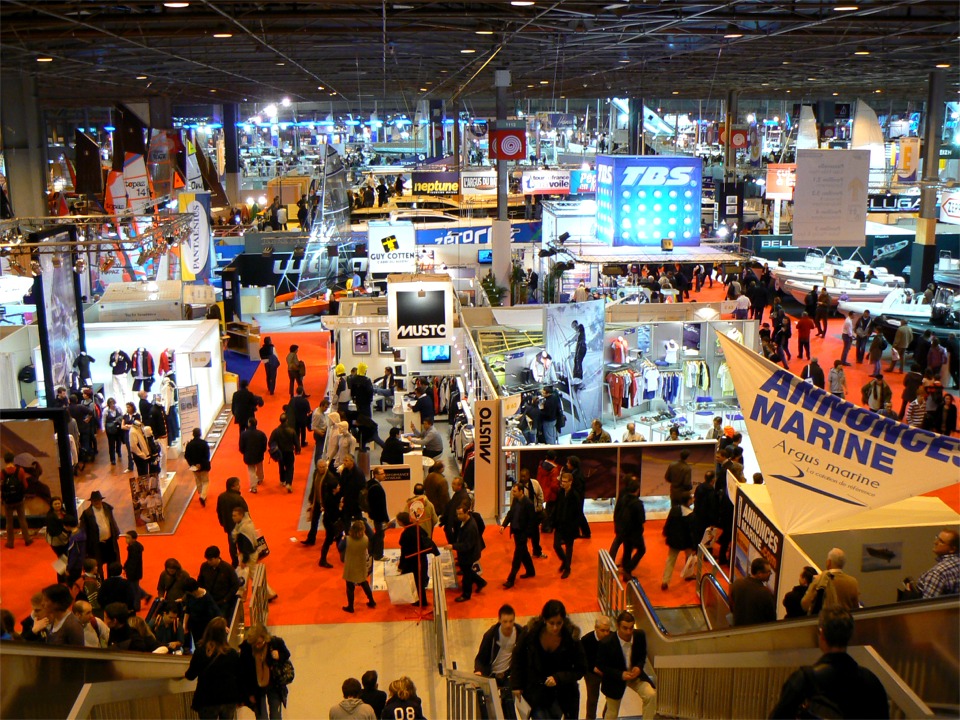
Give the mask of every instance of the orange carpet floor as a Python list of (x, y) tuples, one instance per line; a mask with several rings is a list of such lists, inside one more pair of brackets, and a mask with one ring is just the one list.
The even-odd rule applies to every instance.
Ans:
[[(213, 458), (209, 499), (206, 509), (193, 498), (174, 536), (143, 537), (145, 576), (142, 586), (152, 592), (166, 558), (176, 557), (191, 574), (198, 572), (206, 545), (218, 545), (227, 557), (227, 540), (216, 519), (215, 504), (227, 477), (238, 475), (254, 521), (269, 543), (272, 555), (265, 560), (269, 581), (280, 597), (270, 608), (270, 622), (277, 625), (343, 622), (401, 621), (411, 618), (413, 607), (391, 607), (386, 592), (377, 593), (378, 608), (370, 610), (358, 599), (355, 615), (343, 613), (344, 587), (335, 551), (329, 555), (334, 570), (318, 569), (319, 546), (307, 548), (298, 543), (305, 535), (301, 517), (311, 446), (297, 459), (293, 495), (280, 488), (276, 463), (267, 463), (265, 484), (255, 496), (247, 493), (246, 469), (237, 449), (237, 427), (233, 425)], [(595, 523), (592, 539), (577, 541), (571, 577), (560, 581), (550, 535), (543, 537), (543, 548), (550, 558), (536, 561), (537, 578), (519, 581), (511, 591), (500, 588), (509, 571), (513, 545), (507, 533), (499, 534), (491, 524), (485, 534), (487, 548), (482, 557), (483, 577), (491, 583), (469, 603), (453, 604), (454, 591), (448, 593), (451, 618), (495, 617), (497, 609), (504, 601), (513, 604), (521, 617), (536, 614), (548, 598), (563, 599), (570, 612), (596, 611), (597, 552), (612, 542), (612, 525)], [(29, 614), (29, 596), (56, 578), (50, 566), (55, 557), (42, 539), (26, 549), (18, 538), (15, 550), (0, 548), (0, 605), (13, 611), (18, 620)], [(679, 606), (697, 603), (693, 584), (681, 581), (677, 567), (671, 587), (663, 593), (659, 588), (666, 550), (660, 535), (663, 522), (651, 521), (646, 524), (647, 554), (635, 573), (656, 606)], [(315, 405), (326, 389), (330, 341), (328, 332), (275, 334), (279, 354), (284, 357), (290, 344), (300, 344), (300, 356), (307, 364), (306, 389)], [(270, 434), (288, 397), (286, 377), (281, 373), (276, 396), (267, 396), (263, 371), (257, 370), (250, 387), (265, 398), (265, 406), (258, 413), (261, 429)], [(828, 338), (812, 340), (813, 352), (827, 369), (840, 352), (840, 319), (830, 319)], [(849, 388), (857, 390), (869, 379), (866, 365), (847, 368)], [(960, 487), (954, 485), (934, 493), (960, 513)], [(719, 300), (724, 289), (717, 284), (699, 294), (701, 300)], [(902, 386), (902, 376), (895, 373), (886, 375), (898, 400)], [(397, 547), (398, 530), (387, 531), (387, 547)], [(444, 536), (438, 529), (434, 539), (441, 544)], [(803, 366), (796, 360), (790, 366), (798, 372)]]

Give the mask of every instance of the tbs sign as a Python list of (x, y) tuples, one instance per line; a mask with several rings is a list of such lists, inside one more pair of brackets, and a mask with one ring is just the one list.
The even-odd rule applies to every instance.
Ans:
[(613, 246), (660, 247), (661, 239), (667, 238), (673, 240), (675, 246), (699, 246), (702, 166), (699, 158), (647, 156), (599, 156), (597, 163), (597, 238)]
[(412, 282), (414, 283), (388, 283), (388, 312), (390, 319), (390, 345), (395, 348), (402, 347), (418, 347), (424, 345), (449, 344), (453, 334), (452, 301), (451, 286), (447, 283)]

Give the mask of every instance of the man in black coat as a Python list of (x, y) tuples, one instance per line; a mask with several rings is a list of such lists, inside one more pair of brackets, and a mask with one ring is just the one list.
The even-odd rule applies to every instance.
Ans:
[(138, 534), (136, 530), (129, 530), (124, 534), (127, 550), (127, 557), (122, 567), (124, 574), (133, 587), (135, 596), (135, 604), (131, 609), (135, 612), (139, 612), (141, 605), (141, 601), (145, 599), (149, 603), (153, 596), (141, 589), (140, 582), (143, 578), (143, 557), (144, 547), (138, 540)]
[(256, 395), (248, 389), (249, 382), (245, 379), (239, 380), (239, 388), (233, 395), (231, 402), (231, 410), (235, 420), (241, 431), (248, 426), (248, 420), (255, 415), (258, 407), (262, 407), (264, 403), (263, 399)]
[(233, 567), (236, 568), (239, 564), (236, 543), (231, 534), (236, 524), (231, 516), (234, 508), (241, 508), (244, 513), (248, 512), (248, 505), (240, 493), (240, 480), (236, 477), (229, 477), (226, 482), (226, 490), (217, 497), (217, 514), (219, 523), (227, 535), (229, 550)]
[(623, 565), (624, 576), (629, 580), (632, 576), (633, 571), (645, 554), (646, 550), (644, 537), (645, 507), (639, 497), (640, 487), (639, 480), (634, 478), (629, 481), (627, 488), (628, 496), (625, 500), (623, 511), (623, 526), (624, 530), (623, 539), (624, 548)]
[(602, 676), (597, 671), (597, 658), (600, 644), (612, 634), (613, 621), (607, 615), (600, 615), (596, 618), (594, 631), (582, 636), (580, 643), (587, 661), (587, 670), (583, 677), (586, 688), (586, 696), (585, 719), (590, 720), (596, 720)]
[(351, 395), (356, 407), (356, 411), (359, 416), (372, 417), (372, 403), (374, 396), (374, 386), (367, 374), (368, 369), (366, 363), (360, 362), (358, 365), (357, 374), (351, 386)]
[[(317, 464), (317, 471), (315, 475), (315, 487), (319, 487), (319, 499), (320, 507), (314, 507), (314, 517), (318, 516), (322, 509), (322, 520), (325, 536), (321, 548), (321, 555), (318, 565), (328, 569), (333, 567), (327, 560), (327, 554), (331, 546), (339, 542), (344, 533), (345, 525), (341, 518), (341, 493), (340, 478), (335, 469), (329, 466), (329, 461), (319, 460)], [(316, 532), (313, 528), (313, 519), (311, 519), (311, 528), (315, 536)], [(310, 540), (310, 534), (306, 540)]]
[(458, 518), (457, 510), (464, 502), (469, 500), (469, 494), (461, 477), (457, 476), (452, 479), (451, 484), (453, 495), (447, 503), (439, 523), (442, 527), (448, 543), (452, 544), (456, 541), (460, 527), (460, 522)]
[(387, 507), (386, 495), (382, 483), (386, 478), (385, 470), (381, 467), (372, 469), (371, 476), (366, 485), (367, 493), (367, 515), (372, 524), (374, 533), (370, 543), (370, 553), (374, 560), (383, 560), (385, 528), (390, 519)]
[(311, 425), (311, 416), (312, 410), (310, 406), (309, 400), (305, 394), (303, 388), (298, 387), (295, 395), (290, 404), (290, 409), (288, 412), (292, 410), (294, 418), (295, 427), (301, 447), (307, 446), (307, 432)]
[(514, 650), (524, 629), (516, 626), (516, 614), (512, 606), (505, 604), (498, 611), (498, 621), (483, 634), (474, 664), (474, 674), (480, 676), (494, 679), (500, 692), (501, 705), (505, 720), (516, 720), (515, 702), (509, 684), (509, 674)]
[(601, 690), (607, 700), (604, 718), (612, 720), (618, 717), (621, 702), (627, 687), (637, 693), (643, 703), (642, 716), (647, 720), (654, 718), (656, 711), (656, 691), (651, 679), (644, 670), (646, 659), (646, 642), (645, 633), (641, 630), (635, 630), (635, 617), (630, 613), (624, 610), (616, 618), (616, 633), (601, 642), (597, 654), (597, 665), (602, 675)]
[(197, 492), (201, 506), (205, 508), (207, 491), (209, 480), (209, 473), (211, 469), (210, 449), (206, 440), (202, 438), (202, 432), (200, 428), (194, 428), (192, 432), (192, 438), (186, 445), (184, 449), (184, 457), (194, 473)]
[(97, 597), (97, 602), (102, 607), (115, 603), (123, 603), (131, 611), (135, 611), (138, 605), (138, 601), (133, 585), (122, 576), (123, 570), (122, 564), (118, 561), (109, 563), (108, 570), (109, 577), (102, 582)]
[(206, 590), (217, 605), (223, 616), (229, 620), (233, 611), (239, 589), (241, 584), (236, 572), (229, 564), (222, 562), (220, 549), (216, 546), (209, 546), (204, 553), (205, 562), (201, 565), (197, 575), (197, 581), (200, 587)]
[(412, 520), (408, 512), (402, 511), (396, 515), (397, 524), (403, 528), (399, 538), (400, 556), (398, 567), (399, 573), (415, 573), (414, 577), (417, 587), (420, 607), (427, 606), (426, 587), (429, 581), (427, 565), (427, 552), (439, 556), (439, 550), (433, 541), (420, 524)]
[[(96, 559), (102, 577), (104, 574), (104, 567), (120, 559), (119, 550), (119, 529), (114, 514), (113, 507), (108, 503), (104, 502), (102, 494), (98, 491), (93, 491), (90, 497), (90, 504), (83, 512), (80, 517), (80, 525), (86, 533), (86, 553), (87, 557)], [(101, 533), (101, 525), (109, 528), (109, 536)]]
[(573, 486), (573, 477), (571, 473), (565, 471), (560, 474), (560, 488), (554, 510), (553, 520), (554, 530), (554, 549), (561, 562), (560, 569), (562, 580), (570, 576), (574, 541), (579, 536), (582, 517), (582, 500)]
[(278, 426), (273, 430), (269, 438), (268, 445), (275, 443), (279, 454), (278, 467), (280, 484), (285, 487), (288, 493), (292, 493), (292, 485), (295, 468), (295, 454), (300, 452), (299, 436), (289, 423), (289, 418), (286, 413), (281, 413)]
[[(839, 607), (832, 607), (821, 611), (819, 625), (819, 647), (824, 654), (812, 668), (804, 667), (793, 673), (783, 685), (780, 698), (770, 717), (776, 719), (797, 717), (808, 701), (822, 704), (826, 700), (834, 707), (830, 708), (833, 717), (856, 718), (889, 718), (889, 705), (884, 686), (869, 669), (862, 667), (847, 653), (847, 646), (853, 633), (854, 619), (848, 611)], [(826, 717), (825, 708), (807, 707), (807, 716)]]
[(258, 428), (258, 420), (252, 416), (247, 422), (247, 427), (240, 435), (240, 449), (244, 462), (247, 467), (249, 479), (249, 489), (251, 493), (256, 494), (258, 485), (264, 481), (264, 472), (263, 465), (267, 450), (268, 442), (266, 434)]
[(362, 473), (357, 466), (353, 455), (349, 454), (344, 457), (343, 465), (337, 471), (340, 477), (340, 501), (341, 518), (346, 528), (353, 519), (362, 519), (362, 512), (360, 506), (360, 492), (366, 484)]
[(487, 585), (487, 581), (483, 580), (477, 573), (475, 568), (480, 559), (483, 547), (482, 540), (476, 521), (471, 511), (469, 499), (456, 509), (457, 515), (460, 525), (457, 541), (448, 547), (457, 552), (458, 565), (462, 574), (462, 594), (454, 600), (459, 603), (469, 601), (472, 595), (473, 588), (476, 584), (478, 593)]
[(525, 572), (521, 577), (526, 578), (534, 577), (536, 573), (527, 544), (532, 531), (536, 524), (536, 515), (533, 503), (526, 495), (519, 484), (515, 484), (511, 490), (511, 507), (504, 519), (501, 528), (501, 532), (509, 525), (515, 546), (510, 572), (506, 581), (503, 585), (504, 589), (513, 588), (519, 570), (522, 564)]

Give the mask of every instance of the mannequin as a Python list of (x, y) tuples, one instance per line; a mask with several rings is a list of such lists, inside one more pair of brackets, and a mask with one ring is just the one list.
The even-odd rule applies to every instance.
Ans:
[(611, 344), (612, 358), (612, 363), (623, 364), (629, 361), (629, 346), (622, 335), (614, 339)]
[(73, 365), (79, 372), (80, 379), (83, 386), (93, 386), (90, 369), (90, 365), (96, 361), (93, 357), (89, 356), (85, 351), (81, 351), (74, 361)]
[(129, 355), (122, 350), (118, 349), (110, 354), (109, 364), (112, 369), (111, 389), (111, 393), (115, 400), (121, 405), (126, 402), (126, 398), (128, 390), (126, 376), (131, 370), (131, 361)]
[(164, 409), (166, 419), (168, 440), (168, 444), (172, 444), (178, 441), (180, 432), (178, 401), (178, 394), (175, 373), (169, 372), (162, 377), (160, 384), (159, 393), (161, 400), (161, 404)]
[(663, 342), (664, 352), (664, 360), (669, 364), (676, 364), (678, 361), (679, 344), (675, 340), (671, 339)]
[(136, 391), (141, 390), (141, 385), (145, 391), (149, 392), (154, 382), (155, 367), (152, 355), (144, 347), (138, 347), (134, 352), (132, 358), (132, 369), (134, 377), (133, 390)]
[(164, 350), (160, 355), (158, 369), (161, 377), (174, 371), (175, 350), (169, 348)]

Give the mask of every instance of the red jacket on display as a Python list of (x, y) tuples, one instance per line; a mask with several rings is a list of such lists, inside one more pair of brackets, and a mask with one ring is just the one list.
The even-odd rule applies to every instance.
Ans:
[(172, 349), (166, 349), (160, 354), (159, 367), (159, 373), (162, 375), (172, 372), (174, 367), (175, 351)]
[(138, 348), (134, 352), (132, 358), (132, 371), (135, 378), (139, 379), (152, 378), (155, 374), (155, 364), (152, 356), (148, 351), (143, 348)]

